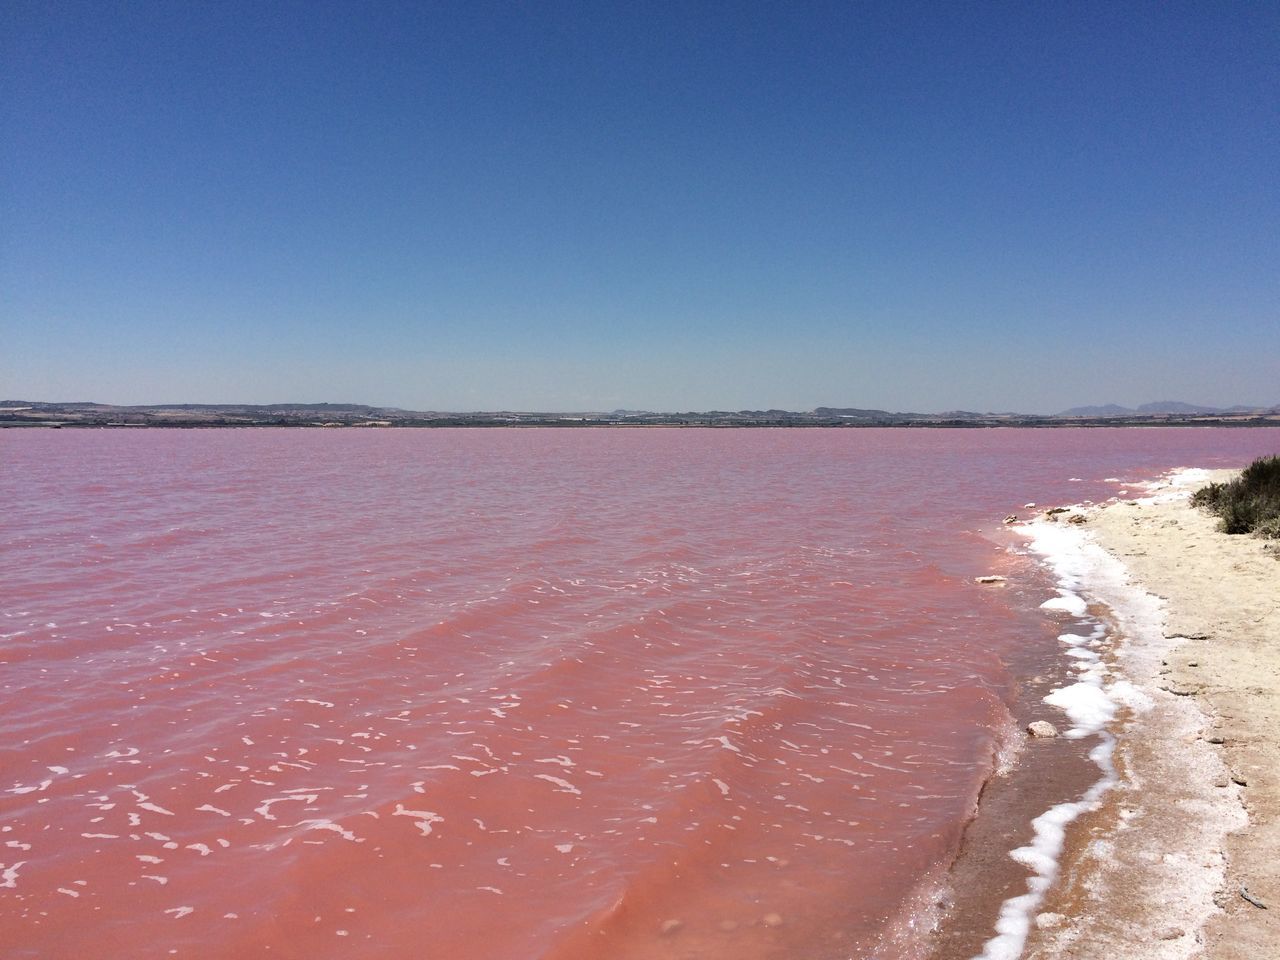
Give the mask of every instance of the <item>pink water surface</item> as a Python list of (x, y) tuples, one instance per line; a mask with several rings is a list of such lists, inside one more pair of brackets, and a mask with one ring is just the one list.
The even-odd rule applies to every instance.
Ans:
[[(998, 520), (1026, 503), (1103, 499), (1175, 465), (1232, 466), (1280, 449), (1280, 430), (534, 430), (7, 431), (0, 435), (0, 495), (5, 505), (0, 571), (0, 933), (5, 957), (396, 958), (823, 958), (909, 955), (917, 903), (953, 852), (1004, 726), (1013, 679), (1056, 655), (1032, 566), (1007, 553)], [(978, 590), (971, 578), (1007, 564), (1031, 581), (1023, 591)]]

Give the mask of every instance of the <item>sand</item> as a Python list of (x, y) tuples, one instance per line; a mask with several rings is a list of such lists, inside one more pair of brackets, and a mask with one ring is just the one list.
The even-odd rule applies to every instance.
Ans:
[[(1107, 654), (1113, 676), (1131, 684), (1115, 757), (1119, 781), (1099, 809), (1079, 819), (1070, 832), (1059, 880), (1042, 905), (1024, 955), (1029, 958), (1207, 958), (1261, 960), (1280, 956), (1280, 562), (1261, 539), (1218, 533), (1215, 520), (1187, 503), (1188, 488), (1167, 487), (1140, 501), (1120, 501), (1084, 511), (1083, 535), (1111, 555), (1085, 592), (1093, 610), (1111, 620), (1118, 641)], [(1250, 903), (1241, 888), (1269, 909)]]

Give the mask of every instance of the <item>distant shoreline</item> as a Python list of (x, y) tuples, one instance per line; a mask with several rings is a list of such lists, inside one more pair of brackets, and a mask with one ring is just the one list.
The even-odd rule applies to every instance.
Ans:
[(327, 429), (480, 428), (518, 427), (567, 428), (810, 428), (833, 429), (866, 428), (945, 428), (949, 429), (1170, 427), (1280, 427), (1280, 409), (1226, 414), (1186, 413), (1090, 416), (955, 413), (927, 414), (824, 408), (809, 412), (757, 411), (565, 413), (504, 411), (464, 413), (410, 411), (353, 404), (208, 405), (192, 404), (129, 406), (87, 403), (10, 402), (0, 406), (0, 428), (171, 428), (190, 429), (263, 427)]

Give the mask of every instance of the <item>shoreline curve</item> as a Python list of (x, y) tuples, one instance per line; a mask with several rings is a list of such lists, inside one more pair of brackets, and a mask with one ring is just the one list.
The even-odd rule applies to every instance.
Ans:
[[(1062, 514), (1026, 524), (1034, 549), (1059, 578), (1062, 610), (1102, 618), (1119, 640), (1094, 663), (1086, 645), (1067, 652), (1081, 657), (1081, 675), (1094, 674), (1115, 713), (1113, 762), (1066, 830), (1064, 847), (1047, 869), (1057, 876), (1049, 886), (1037, 869), (1029, 890), (1044, 893), (1002, 910), (1004, 931), (1021, 929), (1026, 936), (991, 940), (985, 956), (1053, 960), (1067, 957), (1172, 960), (1202, 956), (1225, 960), (1280, 956), (1280, 646), (1280, 559), (1260, 539), (1218, 533), (1215, 520), (1189, 505), (1194, 487), (1232, 475), (1232, 471), (1179, 470), (1148, 486), (1148, 496), (1074, 508), (1072, 524)], [(1071, 714), (1069, 693), (1055, 701)], [(1078, 710), (1087, 711), (1089, 696), (1076, 698)], [(1088, 605), (1088, 615), (1075, 607), (1076, 596)]]

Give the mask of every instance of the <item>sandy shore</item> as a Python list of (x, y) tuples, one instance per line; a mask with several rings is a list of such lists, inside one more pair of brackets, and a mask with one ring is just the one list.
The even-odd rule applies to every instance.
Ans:
[(1096, 555), (1081, 591), (1094, 614), (1107, 620), (1117, 641), (1105, 653), (1115, 699), (1120, 703), (1119, 736), (1113, 760), (1118, 780), (1097, 809), (1082, 816), (1070, 829), (1059, 878), (1040, 906), (1024, 953), (1027, 958), (1250, 958), (1280, 957), (1280, 560), (1257, 538), (1219, 534), (1215, 519), (1188, 505), (1189, 488), (1169, 486), (1140, 500), (1116, 502), (1083, 511), (1082, 549)]

